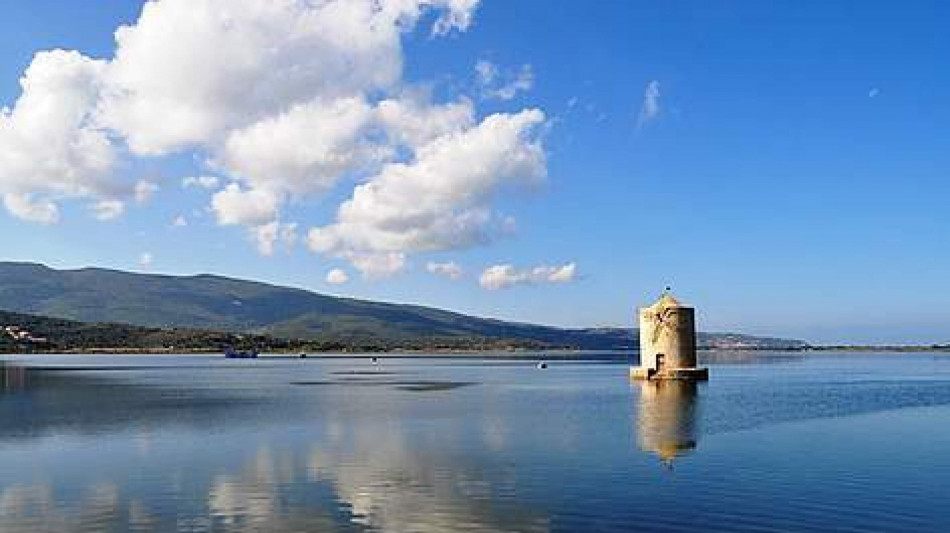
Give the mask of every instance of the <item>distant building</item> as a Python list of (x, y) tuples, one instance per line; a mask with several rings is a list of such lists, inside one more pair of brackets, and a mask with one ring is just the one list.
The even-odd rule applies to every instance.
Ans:
[(48, 339), (44, 337), (39, 337), (35, 336), (28, 330), (19, 326), (13, 325), (8, 325), (0, 329), (0, 335), (4, 333), (15, 341), (33, 343), (48, 343)]
[(695, 317), (694, 308), (682, 305), (667, 289), (652, 306), (640, 308), (638, 314), (640, 349), (640, 366), (629, 369), (631, 378), (648, 380), (661, 379), (708, 380), (708, 368), (697, 368)]

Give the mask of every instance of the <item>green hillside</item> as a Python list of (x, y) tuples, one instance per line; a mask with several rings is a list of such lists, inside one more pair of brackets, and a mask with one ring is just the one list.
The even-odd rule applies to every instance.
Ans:
[(0, 353), (114, 350), (119, 351), (174, 351), (179, 352), (208, 351), (219, 352), (229, 345), (239, 349), (247, 350), (252, 348), (271, 351), (292, 349), (297, 347), (290, 341), (263, 336), (180, 328), (152, 328), (114, 323), (87, 323), (4, 311), (0, 311)]
[[(121, 323), (156, 328), (188, 328), (269, 335), (279, 338), (389, 347), (474, 346), (544, 346), (589, 349), (627, 349), (636, 345), (636, 333), (628, 328), (565, 329), (473, 317), (426, 307), (375, 302), (328, 296), (303, 290), (210, 275), (178, 276), (132, 273), (95, 268), (56, 270), (39, 264), (0, 262), (0, 309), (91, 323)], [(749, 347), (783, 348), (801, 346), (801, 342), (731, 334), (727, 340)], [(700, 334), (700, 344), (720, 344), (726, 338), (718, 334)]]

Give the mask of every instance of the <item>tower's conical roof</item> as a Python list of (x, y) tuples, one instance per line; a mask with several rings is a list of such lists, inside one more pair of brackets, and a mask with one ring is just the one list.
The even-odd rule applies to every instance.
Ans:
[(682, 304), (668, 291), (664, 291), (657, 303), (665, 307), (682, 307)]
[(657, 310), (669, 308), (676, 308), (687, 307), (674, 297), (670, 291), (666, 289), (654, 304), (649, 307), (652, 309)]

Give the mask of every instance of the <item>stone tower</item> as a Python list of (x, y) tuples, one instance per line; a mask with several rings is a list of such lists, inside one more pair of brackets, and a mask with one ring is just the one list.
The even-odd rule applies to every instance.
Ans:
[(635, 379), (672, 379), (703, 380), (708, 379), (708, 369), (697, 367), (695, 321), (694, 308), (682, 305), (667, 289), (652, 306), (640, 308), (638, 312), (640, 347), (640, 367), (631, 368), (631, 377)]

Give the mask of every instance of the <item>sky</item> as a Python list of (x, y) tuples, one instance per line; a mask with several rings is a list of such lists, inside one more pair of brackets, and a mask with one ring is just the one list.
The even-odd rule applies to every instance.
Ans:
[(697, 310), (700, 329), (793, 337), (821, 343), (925, 343), (950, 341), (950, 133), (949, 5), (944, 2), (652, 1), (346, 0), (163, 0), (145, 3), (32, 0), (5, 3), (0, 21), (0, 229), (6, 242), (0, 259), (39, 262), (58, 268), (100, 267), (168, 274), (214, 273), (359, 298), (423, 304), (483, 316), (563, 326), (631, 326), (635, 307), (649, 303), (667, 286)]

